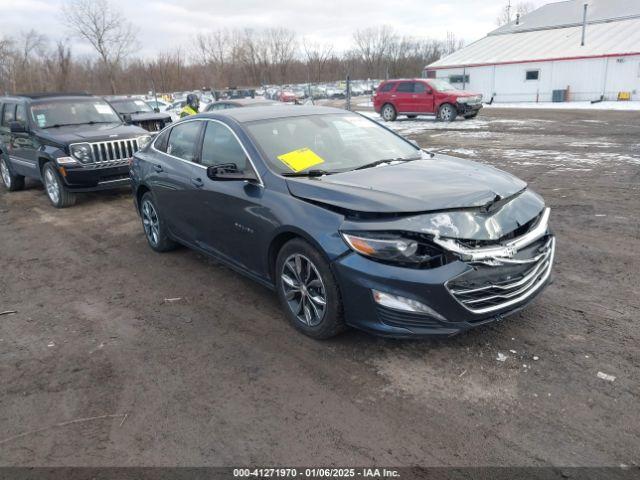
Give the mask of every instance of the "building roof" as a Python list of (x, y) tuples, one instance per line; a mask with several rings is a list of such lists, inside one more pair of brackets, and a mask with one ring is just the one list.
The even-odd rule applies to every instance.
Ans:
[(587, 15), (587, 23), (591, 24), (626, 19), (640, 16), (640, 2), (633, 0), (568, 0), (545, 5), (522, 17), (518, 24), (515, 20), (493, 31), (488, 35), (496, 35), (543, 29), (558, 28), (573, 26), (582, 26), (584, 11), (584, 4), (588, 4)]
[[(517, 25), (515, 21), (492, 32), (486, 37), (452, 54), (429, 65), (428, 69), (515, 63), (640, 54), (640, 2), (636, 0), (571, 0), (563, 2), (548, 4), (522, 17)], [(581, 46), (583, 6), (585, 2), (589, 4), (588, 11), (585, 46)]]

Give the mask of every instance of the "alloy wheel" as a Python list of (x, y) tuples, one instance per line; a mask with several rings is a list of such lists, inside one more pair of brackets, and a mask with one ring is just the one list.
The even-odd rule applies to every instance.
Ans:
[(46, 190), (49, 197), (54, 204), (58, 204), (60, 200), (60, 187), (54, 173), (50, 168), (46, 168), (44, 181)]
[(3, 181), (3, 182), (7, 188), (11, 188), (11, 176), (10, 174), (7, 166), (4, 159), (0, 159), (0, 173), (2, 177)]
[(452, 120), (454, 114), (453, 109), (454, 108), (448, 105), (446, 105), (442, 108), (441, 113), (441, 118), (443, 121), (447, 121), (447, 122)]
[(159, 221), (158, 216), (153, 205), (149, 200), (144, 200), (142, 207), (142, 219), (145, 233), (149, 241), (153, 245), (157, 245), (159, 238)]
[(387, 121), (391, 121), (393, 118), (394, 110), (393, 112), (393, 107), (389, 105), (387, 105), (383, 108), (382, 115), (384, 120)]
[(299, 254), (292, 254), (285, 260), (281, 274), (281, 282), (285, 298), (292, 312), (300, 322), (307, 326), (314, 327), (322, 322), (327, 308), (327, 299), (325, 287), (317, 268), (306, 256)]

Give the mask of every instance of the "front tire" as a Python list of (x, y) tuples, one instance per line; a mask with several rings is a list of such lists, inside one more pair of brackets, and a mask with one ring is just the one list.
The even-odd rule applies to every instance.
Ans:
[(298, 238), (290, 241), (280, 250), (276, 262), (276, 287), (282, 307), (289, 322), (298, 330), (310, 337), (317, 339), (328, 339), (344, 331), (346, 327), (343, 317), (343, 308), (339, 288), (328, 263), (325, 259), (317, 250), (304, 240)]
[(452, 122), (456, 119), (457, 115), (457, 111), (455, 107), (450, 104), (443, 104), (439, 109), (438, 118), (445, 122)]
[(47, 195), (52, 205), (56, 208), (64, 208), (72, 206), (76, 203), (76, 196), (73, 192), (69, 192), (64, 185), (62, 180), (54, 165), (50, 161), (43, 166), (42, 175), (43, 181)]
[(388, 122), (395, 121), (397, 117), (397, 112), (394, 106), (390, 104), (386, 103), (382, 108), (380, 114), (384, 121)]
[(25, 177), (20, 175), (14, 175), (9, 168), (8, 164), (4, 158), (0, 158), (0, 177), (7, 190), (11, 192), (21, 190), (25, 187)]
[(477, 112), (472, 114), (466, 115), (465, 116), (464, 118), (468, 120), (475, 118), (479, 115), (478, 114)]
[(150, 247), (157, 252), (166, 252), (177, 248), (177, 243), (170, 238), (166, 224), (159, 212), (151, 192), (146, 192), (142, 197), (140, 204), (140, 213), (146, 238)]

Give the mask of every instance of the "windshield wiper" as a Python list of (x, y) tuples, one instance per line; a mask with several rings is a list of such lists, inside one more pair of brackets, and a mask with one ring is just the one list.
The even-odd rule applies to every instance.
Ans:
[(286, 172), (281, 174), (282, 176), (289, 177), (318, 177), (326, 175), (331, 175), (332, 172), (327, 171), (318, 169), (311, 170), (300, 172)]
[(369, 163), (356, 168), (353, 170), (359, 170), (371, 168), (381, 165), (396, 162), (406, 162), (418, 160), (422, 159), (422, 157), (418, 157), (404, 158), (400, 157), (398, 158), (384, 159)]
[(89, 125), (100, 124), (104, 124), (117, 123), (119, 122), (111, 121), (92, 121), (88, 122), (71, 123), (63, 124), (56, 124), (43, 127), (41, 128), (45, 129), (52, 128), (56, 128), (68, 126)]

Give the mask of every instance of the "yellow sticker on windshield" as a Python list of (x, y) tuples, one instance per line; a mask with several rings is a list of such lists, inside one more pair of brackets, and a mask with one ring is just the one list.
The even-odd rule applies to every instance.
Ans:
[(314, 152), (308, 148), (303, 148), (278, 156), (277, 158), (284, 163), (295, 172), (300, 172), (316, 165), (324, 163), (324, 159), (320, 157)]

